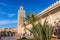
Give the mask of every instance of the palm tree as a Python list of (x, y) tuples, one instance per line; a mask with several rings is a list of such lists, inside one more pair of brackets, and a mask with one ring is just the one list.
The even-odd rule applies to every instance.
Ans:
[(0, 30), (0, 40), (2, 37), (2, 33), (1, 35), (2, 32)]
[(5, 40), (6, 32), (6, 30), (5, 30), (3, 31), (2, 31), (1, 35), (3, 38)]
[(27, 26), (24, 24), (25, 28), (33, 34), (34, 38), (34, 40), (51, 40), (52, 34), (53, 34), (53, 30), (52, 26), (49, 26), (46, 20), (45, 20), (44, 24), (41, 24), (40, 20), (39, 22), (39, 17), (38, 17), (33, 14), (28, 14), (26, 19), (25, 17), (25, 19), (30, 23), (28, 24), (32, 24), (32, 26), (33, 26), (31, 30), (25, 27)]

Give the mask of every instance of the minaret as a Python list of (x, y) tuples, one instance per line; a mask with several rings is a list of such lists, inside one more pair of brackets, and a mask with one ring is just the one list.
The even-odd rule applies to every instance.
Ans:
[(24, 29), (22, 25), (23, 25), (23, 20), (25, 16), (25, 11), (23, 7), (24, 6), (20, 6), (20, 9), (18, 11), (18, 30), (17, 28), (18, 34), (21, 34), (22, 36), (23, 30)]

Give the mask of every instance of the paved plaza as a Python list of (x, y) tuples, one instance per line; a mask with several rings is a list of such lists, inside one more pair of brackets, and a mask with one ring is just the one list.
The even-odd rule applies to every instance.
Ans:
[(16, 38), (12, 37), (5, 37), (1, 39), (0, 40), (16, 40)]

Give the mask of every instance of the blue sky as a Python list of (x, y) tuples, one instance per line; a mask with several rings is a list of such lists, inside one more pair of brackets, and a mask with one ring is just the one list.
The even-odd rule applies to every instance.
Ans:
[(46, 8), (53, 4), (53, 3), (57, 1), (58, 0), (0, 0), (0, 28), (8, 28), (17, 27), (17, 20), (18, 12), (19, 8), (21, 5), (25, 7), (24, 8), (26, 11), (26, 15), (30, 12), (35, 12), (33, 13), (37, 14), (42, 11)]

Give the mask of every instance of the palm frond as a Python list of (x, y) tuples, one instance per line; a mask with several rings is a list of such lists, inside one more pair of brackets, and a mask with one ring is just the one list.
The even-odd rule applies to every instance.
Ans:
[[(33, 14), (28, 14), (27, 17), (28, 22), (31, 24), (32, 24), (33, 28), (32, 26), (31, 30), (25, 27), (26, 29), (32, 33), (35, 39), (36, 40), (51, 40), (52, 34), (53, 34), (53, 30), (52, 26), (48, 25), (48, 22), (46, 20), (48, 19), (45, 20), (43, 26), (40, 21), (39, 23), (39, 17), (38, 17)], [(35, 24), (37, 20), (38, 24)], [(25, 24), (25, 26), (26, 26), (26, 25)]]

